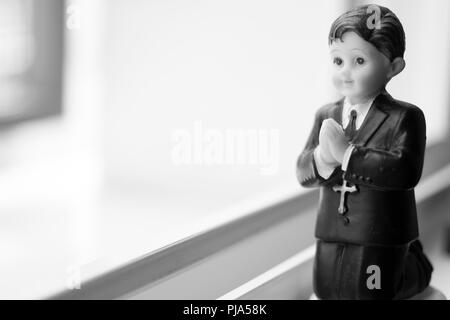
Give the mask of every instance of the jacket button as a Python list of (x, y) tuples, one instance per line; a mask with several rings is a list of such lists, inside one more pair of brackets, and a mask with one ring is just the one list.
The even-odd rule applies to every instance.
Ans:
[(362, 176), (357, 177), (360, 179), (358, 180), (364, 180), (364, 177)]
[(355, 179), (357, 178), (357, 175), (356, 174), (352, 174), (351, 177)]
[(344, 216), (343, 219), (344, 217), (344, 225), (348, 225), (350, 223), (350, 219), (348, 217)]
[(371, 178), (369, 177), (365, 177), (365, 181), (367, 182), (371, 182)]

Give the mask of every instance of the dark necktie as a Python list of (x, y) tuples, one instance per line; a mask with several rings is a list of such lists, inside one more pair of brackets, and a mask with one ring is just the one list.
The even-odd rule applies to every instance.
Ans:
[(357, 114), (356, 110), (351, 110), (349, 117), (349, 123), (347, 127), (345, 129), (345, 134), (347, 138), (351, 141), (354, 137), (356, 130), (356, 122)]

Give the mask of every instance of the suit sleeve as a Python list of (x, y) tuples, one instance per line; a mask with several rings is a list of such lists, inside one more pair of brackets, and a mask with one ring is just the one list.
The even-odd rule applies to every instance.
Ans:
[(319, 134), (323, 119), (321, 109), (319, 109), (316, 113), (313, 127), (305, 145), (304, 149), (298, 158), (297, 163), (297, 177), (299, 182), (303, 187), (312, 188), (317, 187), (328, 182), (336, 176), (337, 168), (336, 168), (328, 179), (321, 177), (317, 169), (317, 165), (314, 158), (314, 152), (319, 143)]
[(358, 146), (355, 145), (350, 157), (345, 175), (346, 180), (355, 184), (362, 185), (383, 190), (406, 190), (414, 188), (418, 183), (422, 174), (426, 141), (426, 128), (425, 119), (422, 111), (418, 108), (408, 108), (401, 116), (394, 133), (394, 140), (388, 150)]

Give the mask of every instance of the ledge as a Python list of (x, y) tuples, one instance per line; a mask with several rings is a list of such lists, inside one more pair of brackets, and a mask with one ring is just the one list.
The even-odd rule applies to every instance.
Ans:
[[(296, 226), (312, 223), (314, 216), (312, 209), (317, 202), (318, 192), (314, 191), (301, 195), (293, 196), (273, 205), (217, 227), (194, 235), (138, 258), (106, 274), (84, 282), (81, 290), (68, 290), (48, 297), (48, 299), (105, 299), (142, 298), (165, 298), (161, 296), (149, 293), (156, 287), (170, 281), (181, 274), (194, 268), (201, 270), (200, 266), (219, 254), (233, 248), (237, 245), (253, 237), (261, 235), (271, 229), (283, 225), (291, 231), (290, 235), (294, 234)], [(442, 173), (448, 174), (449, 170), (445, 165), (448, 161), (447, 145), (433, 145), (427, 149), (427, 159), (424, 169), (424, 175), (417, 189), (417, 201), (420, 202), (447, 187), (450, 178), (443, 178)], [(305, 234), (297, 234), (295, 239), (289, 238), (291, 242), (295, 242), (284, 252), (279, 254), (275, 259), (263, 261), (268, 265), (272, 262), (272, 267), (310, 246), (313, 238), (311, 228)], [(282, 248), (285, 242), (279, 240), (279, 236), (271, 234), (269, 243), (274, 243), (272, 251)], [(215, 274), (202, 273), (212, 278), (229, 276), (215, 270)], [(234, 279), (228, 283), (237, 282), (241, 280)], [(185, 298), (197, 298), (192, 294)], [(217, 296), (223, 296), (228, 290)], [(255, 276), (247, 277), (247, 281)], [(177, 284), (173, 283), (172, 290)], [(212, 297), (200, 296), (207, 299)], [(230, 256), (228, 261), (234, 260)], [(173, 297), (177, 294), (172, 291)], [(224, 289), (226, 284), (221, 284)], [(294, 220), (296, 225), (292, 225)], [(278, 263), (274, 263), (278, 259)]]

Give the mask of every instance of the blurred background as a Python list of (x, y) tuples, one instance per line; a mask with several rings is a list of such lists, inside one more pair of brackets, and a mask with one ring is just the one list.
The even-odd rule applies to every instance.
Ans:
[[(65, 286), (67, 275), (82, 264), (85, 277), (101, 273), (115, 265), (162, 247), (207, 228), (293, 195), (305, 193), (296, 180), (295, 162), (305, 143), (317, 108), (339, 98), (330, 81), (327, 37), (332, 22), (345, 9), (365, 1), (326, 0), (306, 1), (285, 0), (281, 1), (241, 0), (222, 1), (140, 0), (0, 0), (0, 253), (0, 298), (39, 298)], [(444, 142), (449, 135), (450, 41), (450, 3), (446, 0), (383, 1), (376, 2), (392, 9), (403, 23), (407, 35), (406, 70), (389, 84), (388, 91), (396, 98), (420, 106), (427, 117), (427, 146)]]

